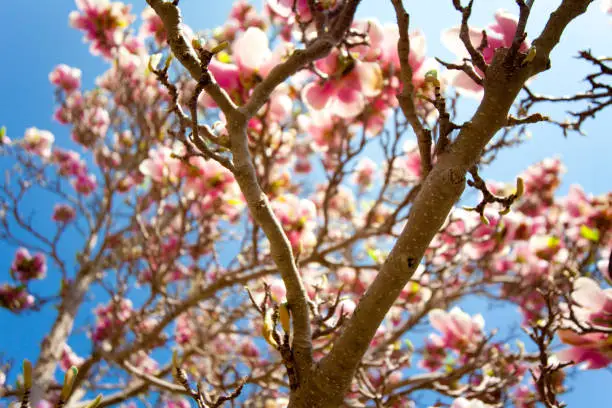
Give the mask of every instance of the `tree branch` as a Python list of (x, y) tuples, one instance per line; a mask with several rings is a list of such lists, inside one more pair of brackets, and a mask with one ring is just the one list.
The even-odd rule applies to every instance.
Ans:
[[(509, 67), (504, 62), (507, 50), (499, 49), (487, 71), (484, 97), (472, 119), (463, 126), (456, 140), (442, 156), (425, 181), (413, 205), (405, 228), (382, 266), (378, 275), (361, 300), (343, 332), (334, 342), (332, 351), (321, 362), (318, 369), (318, 378), (323, 379), (316, 384), (329, 401), (330, 395), (343, 394), (348, 388), (356, 369), (377, 329), (402, 289), (414, 273), (429, 243), (442, 225), (453, 206), (460, 197), (465, 187), (466, 173), (478, 160), (487, 143), (507, 122), (508, 113), (514, 100), (533, 70), (526, 67)], [(590, 0), (565, 0), (551, 17), (541, 37), (537, 40), (542, 45), (538, 47), (539, 61), (548, 61), (550, 51), (558, 41), (563, 30), (568, 23), (586, 10)], [(341, 403), (340, 398), (333, 403)]]
[(402, 4), (401, 0), (392, 0), (393, 5), (396, 13), (400, 37), (397, 44), (399, 58), (401, 65), (401, 71), (400, 76), (403, 86), (402, 92), (397, 94), (397, 96), (402, 112), (413, 128), (417, 136), (418, 144), (421, 160), (421, 168), (422, 178), (425, 179), (429, 173), (432, 167), (431, 149), (432, 143), (431, 131), (424, 127), (417, 115), (414, 100), (414, 87), (412, 82), (413, 74), (412, 69), (409, 63), (410, 44), (409, 31), (409, 16)]
[(360, 0), (349, 0), (331, 24), (327, 35), (320, 37), (304, 50), (296, 50), (288, 60), (274, 68), (265, 80), (255, 88), (248, 102), (242, 108), (237, 108), (208, 72), (202, 69), (202, 64), (180, 30), (181, 16), (176, 3), (167, 3), (160, 0), (146, 0), (161, 18), (168, 35), (168, 42), (174, 54), (190, 73), (193, 78), (200, 82), (205, 74), (210, 76), (203, 88), (219, 106), (226, 116), (234, 164), (233, 173), (255, 221), (262, 229), (270, 242), (271, 254), (278, 268), (287, 290), (287, 298), (293, 317), (294, 338), (292, 344), (299, 378), (306, 378), (311, 371), (312, 361), (312, 352), (310, 319), (306, 292), (297, 267), (289, 241), (279, 221), (273, 212), (267, 197), (260, 186), (249, 150), (246, 131), (248, 118), (255, 114), (268, 99), (272, 91), (281, 83), (304, 66), (328, 54), (331, 50), (344, 36), (351, 24)]

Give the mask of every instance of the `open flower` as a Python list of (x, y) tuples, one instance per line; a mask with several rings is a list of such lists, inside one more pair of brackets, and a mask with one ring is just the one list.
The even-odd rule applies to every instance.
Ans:
[(76, 0), (76, 4), (79, 10), (70, 13), (69, 18), (71, 26), (85, 32), (85, 40), (91, 42), (90, 52), (94, 55), (101, 55), (107, 58), (112, 58), (116, 49), (123, 41), (125, 28), (134, 21), (135, 17), (129, 13), (132, 6), (119, 2), (111, 2), (107, 0)]
[(302, 199), (292, 194), (284, 194), (274, 199), (271, 204), (273, 209), (285, 231), (294, 250), (309, 248), (313, 245), (315, 240), (314, 233), (316, 213), (316, 205), (311, 201), (306, 199)]
[(29, 152), (40, 156), (44, 158), (49, 158), (51, 154), (51, 148), (55, 140), (54, 135), (50, 132), (33, 127), (26, 130), (22, 143), (24, 148)]
[(73, 68), (68, 66), (64, 64), (59, 64), (49, 75), (49, 79), (51, 83), (57, 86), (62, 89), (66, 92), (71, 92), (79, 88), (81, 84), (81, 70), (77, 68)]
[(164, 146), (157, 149), (151, 149), (149, 152), (149, 157), (140, 164), (139, 169), (142, 174), (150, 177), (153, 181), (158, 183), (177, 182), (180, 173), (181, 163), (179, 159), (173, 157), (173, 152), (171, 148)]
[(159, 47), (166, 45), (166, 32), (163, 23), (161, 19), (151, 7), (146, 7), (141, 14), (143, 22), (140, 28), (140, 33), (143, 37), (152, 36)]
[[(606, 367), (612, 360), (612, 335), (602, 332), (594, 332), (583, 334), (579, 334), (571, 330), (559, 330), (559, 337), (562, 342), (571, 346), (570, 348), (561, 351), (556, 355), (560, 360), (581, 363), (583, 369), (596, 369)], [(581, 277), (576, 280), (572, 294), (572, 298), (578, 306), (573, 308), (574, 315), (581, 322), (595, 329), (599, 328), (612, 329), (612, 289), (601, 289), (597, 282), (587, 277)]]
[(442, 344), (446, 347), (460, 351), (474, 345), (481, 340), (483, 336), (484, 320), (482, 316), (478, 314), (473, 317), (464, 312), (459, 307), (455, 307), (449, 312), (439, 309), (435, 309), (429, 312), (429, 317), (431, 325), (441, 333)]
[(366, 98), (379, 95), (383, 86), (383, 80), (381, 68), (376, 62), (363, 62), (341, 54), (336, 49), (326, 57), (315, 62), (317, 69), (327, 76), (327, 79), (315, 81), (308, 84), (302, 89), (302, 98), (309, 108), (316, 111), (324, 110), (343, 118), (353, 118), (364, 110), (366, 103)]

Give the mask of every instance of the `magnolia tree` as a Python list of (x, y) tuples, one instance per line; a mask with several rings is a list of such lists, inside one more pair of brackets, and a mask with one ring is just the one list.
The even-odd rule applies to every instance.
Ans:
[[(148, 0), (139, 22), (129, 6), (106, 0), (77, 0), (69, 24), (83, 32), (91, 52), (109, 64), (92, 90), (81, 89), (81, 70), (60, 64), (49, 76), (57, 97), (56, 120), (70, 128), (74, 150), (45, 130), (30, 127), (20, 139), (2, 132), (1, 157), (12, 167), (0, 190), (0, 237), (14, 249), (10, 270), (0, 288), (0, 306), (23, 316), (54, 304), (58, 312), (34, 362), (24, 361), (23, 372), (5, 354), (0, 396), (38, 407), (133, 406), (368, 407), (561, 407), (567, 370), (605, 368), (612, 360), (612, 295), (609, 259), (612, 242), (612, 193), (594, 197), (573, 185), (565, 198), (554, 195), (565, 167), (558, 159), (546, 159), (501, 182), (482, 179), (480, 172), (505, 148), (522, 142), (531, 123), (546, 122), (566, 133), (580, 132), (582, 124), (612, 104), (611, 60), (582, 50), (578, 56), (593, 70), (582, 93), (563, 97), (538, 94), (528, 80), (556, 65), (548, 58), (568, 25), (586, 11), (590, 0), (563, 0), (536, 34), (524, 31), (534, 0), (507, 1), (509, 11), (499, 10), (485, 29), (470, 25), (473, 2), (454, 0), (440, 5), (456, 15), (458, 25), (442, 33), (442, 42), (458, 55), (454, 62), (427, 56), (424, 35), (409, 25), (409, 8), (393, 0), (396, 22), (355, 19), (360, 0), (268, 0), (261, 11), (244, 1), (235, 1), (225, 25), (199, 34), (182, 23), (179, 1)], [(467, 299), (482, 298), (516, 311), (522, 332), (462, 311)], [(538, 110), (544, 103), (575, 104), (569, 119), (549, 117)], [(456, 105), (472, 97), (478, 107), (464, 123), (457, 120)], [(33, 218), (23, 207), (33, 193), (46, 198)], [(467, 207), (457, 204), (467, 186), (481, 196)], [(31, 287), (34, 280), (45, 280), (53, 295), (37, 294)], [(73, 351), (75, 335), (84, 331), (88, 340), (79, 339), (80, 354)], [(52, 218), (54, 228), (42, 228), (36, 217)], [(90, 313), (80, 324), (75, 316)]]

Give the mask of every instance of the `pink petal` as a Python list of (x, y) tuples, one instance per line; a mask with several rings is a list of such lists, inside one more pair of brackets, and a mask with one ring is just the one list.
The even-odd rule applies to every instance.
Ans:
[(512, 43), (516, 30), (518, 23), (518, 18), (514, 15), (505, 10), (501, 9), (495, 13), (496, 24), (492, 25), (491, 29), (503, 35), (504, 41), (504, 46), (509, 47)]
[(572, 294), (572, 299), (578, 303), (579, 305), (594, 311), (599, 311), (604, 307), (609, 300), (606, 295), (595, 281), (589, 278), (582, 277), (575, 280), (574, 291)]
[(237, 88), (239, 83), (239, 70), (237, 66), (233, 64), (229, 64), (223, 63), (219, 61), (214, 57), (209, 64), (209, 69), (212, 74), (221, 87), (227, 90), (232, 90)]
[(410, 45), (409, 62), (413, 69), (418, 69), (422, 63), (425, 58), (426, 52), (426, 42), (425, 37), (423, 31), (417, 30), (410, 34)]
[(286, 42), (282, 42), (276, 46), (273, 52), (269, 56), (262, 64), (259, 68), (259, 73), (264, 77), (266, 77), (272, 69), (281, 63), (294, 49), (293, 44)]
[(399, 66), (399, 59), (397, 51), (397, 44), (399, 37), (399, 33), (398, 28), (396, 24), (387, 24), (383, 27), (384, 37), (381, 49), (382, 53), (381, 56), (381, 60), (386, 64), (391, 64), (397, 67)]
[(445, 74), (446, 78), (451, 85), (455, 87), (458, 93), (465, 96), (476, 99), (481, 99), (484, 93), (483, 88), (471, 79), (468, 75), (461, 71), (455, 71), (449, 71)]
[(292, 99), (286, 94), (279, 93), (275, 95), (273, 94), (270, 101), (269, 113), (274, 121), (282, 121), (291, 114), (293, 103)]
[(335, 90), (330, 80), (322, 85), (316, 82), (311, 82), (304, 87), (302, 91), (302, 98), (308, 107), (314, 110), (321, 110), (326, 108), (329, 106), (330, 100), (333, 95)]
[(271, 53), (269, 47), (269, 43), (267, 35), (260, 28), (254, 27), (249, 27), (244, 34), (235, 41), (233, 45), (233, 52), (237, 62), (240, 67), (255, 71), (269, 58)]
[(335, 49), (334, 49), (325, 57), (316, 61), (315, 66), (322, 72), (329, 75), (333, 75), (338, 68), (338, 56), (339, 52)]
[[(453, 27), (442, 32), (441, 39), (442, 44), (460, 58), (469, 57), (469, 54), (459, 36), (460, 28), (458, 27)], [(479, 46), (482, 40), (482, 29), (470, 27), (469, 31), (469, 35), (472, 43), (475, 47)]]
[(449, 320), (448, 315), (444, 310), (440, 309), (434, 309), (429, 312), (428, 316), (431, 326), (436, 329), (442, 333), (447, 333), (448, 329)]
[(354, 117), (361, 113), (365, 107), (364, 95), (358, 90), (354, 88), (345, 87), (338, 90), (336, 95), (337, 97), (334, 102), (333, 108), (335, 114), (343, 118), (349, 119)]
[(598, 369), (603, 368), (609, 365), (610, 359), (598, 351), (599, 350), (577, 347), (573, 347), (568, 349), (562, 350), (556, 353), (558, 359), (565, 362), (572, 361), (576, 363), (584, 363), (580, 365), (582, 369)]
[(383, 77), (381, 67), (376, 63), (362, 62), (357, 64), (356, 68), (361, 84), (361, 89), (363, 94), (368, 97), (373, 97), (379, 95), (383, 87)]

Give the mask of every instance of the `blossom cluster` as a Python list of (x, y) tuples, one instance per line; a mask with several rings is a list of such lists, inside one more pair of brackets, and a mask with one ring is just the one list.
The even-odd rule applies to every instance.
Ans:
[[(195, 102), (196, 82), (179, 69), (160, 76), (156, 60), (167, 52), (168, 40), (161, 18), (149, 7), (142, 12), (139, 30), (129, 6), (107, 0), (76, 0), (78, 10), (70, 15), (70, 25), (82, 31), (93, 52), (111, 63), (91, 91), (82, 90), (80, 69), (59, 64), (48, 76), (57, 93), (56, 121), (68, 126), (79, 151), (55, 146), (53, 133), (31, 127), (18, 142), (31, 166), (52, 166), (61, 182), (72, 184), (74, 197), (59, 188), (63, 201), (51, 205), (57, 231), (90, 227), (89, 249), (96, 253), (96, 285), (116, 291), (109, 302), (97, 306), (89, 333), (93, 348), (111, 354), (127, 345), (135, 350), (122, 360), (146, 375), (159, 376), (161, 350), (171, 342), (182, 355), (184, 367), (191, 373), (206, 373), (217, 385), (236, 384), (243, 370), (248, 370), (256, 406), (286, 407), (285, 377), (275, 350), (258, 338), (267, 323), (254, 311), (267, 298), (271, 309), (287, 302), (288, 292), (274, 265), (269, 243), (247, 215), (245, 201), (231, 168), (234, 160), (225, 117), (213, 99), (203, 92)], [(513, 202), (509, 214), (493, 203), (481, 214), (469, 208), (454, 208), (405, 287), (396, 289), (397, 300), (370, 342), (370, 349), (346, 399), (361, 407), (368, 396), (396, 394), (384, 406), (415, 406), (401, 388), (413, 385), (410, 369), (433, 381), (421, 387), (448, 391), (450, 408), (488, 408), (510, 399), (519, 407), (533, 407), (536, 389), (526, 372), (539, 370), (520, 352), (496, 340), (481, 314), (469, 314), (460, 301), (477, 292), (519, 307), (524, 326), (537, 326), (548, 310), (542, 292), (553, 284), (567, 289), (573, 303), (565, 306), (559, 339), (568, 346), (556, 356), (594, 370), (611, 363), (612, 293), (602, 283), (609, 270), (606, 257), (612, 246), (612, 194), (592, 196), (573, 185), (563, 199), (556, 196), (564, 168), (559, 159), (546, 159), (521, 173), (525, 192)], [(397, 110), (401, 62), (411, 66), (417, 116), (433, 128), (438, 113), (431, 102), (438, 91), (444, 96), (450, 88), (469, 96), (481, 97), (483, 88), (462, 71), (444, 70), (427, 54), (425, 34), (411, 31), (409, 61), (401, 61), (398, 52), (399, 27), (371, 19), (354, 21), (343, 44), (275, 88), (264, 105), (248, 122), (247, 145), (260, 186), (292, 249), (312, 314), (313, 355), (316, 362), (325, 357), (347, 317), (359, 312), (358, 302), (371, 286), (408, 217), (411, 203), (405, 193), (417, 190), (423, 178), (419, 148), (413, 136), (391, 135), (385, 131)], [(217, 83), (238, 106), (247, 102), (260, 82), (316, 35), (308, 0), (267, 0), (262, 13), (243, 0), (234, 2), (227, 23), (199, 38), (185, 24), (181, 29), (189, 43), (219, 49), (207, 67)], [(34, 307), (35, 299), (26, 284), (46, 277), (47, 257), (19, 247), (9, 271), (16, 283), (0, 285), (0, 305), (16, 312)], [(497, 50), (511, 46), (518, 25), (517, 17), (500, 9), (485, 30), (487, 41), (481, 48), (485, 64), (491, 64)], [(461, 58), (466, 57), (457, 27), (443, 33), (443, 42)], [(59, 363), (62, 371), (85, 361), (64, 342)], [(215, 152), (204, 156), (192, 143), (195, 126), (202, 123), (201, 140)], [(516, 193), (514, 185), (490, 182), (486, 188), (499, 197)], [(315, 1), (324, 16), (334, 15), (343, 1)], [(161, 401), (169, 406), (188, 407), (188, 400), (160, 392)], [(471, 26), (469, 35), (476, 48), (483, 42), (483, 30)], [(427, 326), (433, 331), (413, 345), (414, 328)], [(440, 91), (425, 77), (432, 69), (439, 70)], [(364, 157), (379, 143), (386, 160)], [(247, 302), (243, 284), (252, 289), (255, 306)], [(575, 278), (574, 270), (588, 270), (589, 277)], [(525, 39), (519, 50), (526, 54), (531, 43)], [(145, 307), (133, 305), (144, 292)], [(458, 394), (459, 386), (480, 393)], [(198, 120), (190, 121), (193, 100)], [(484, 76), (481, 67), (473, 66), (476, 75)], [(224, 164), (207, 156), (224, 157)]]
[(31, 308), (35, 303), (35, 297), (28, 292), (27, 285), (33, 280), (41, 280), (46, 277), (47, 269), (47, 263), (45, 255), (39, 252), (32, 255), (26, 248), (20, 247), (16, 252), (12, 263), (10, 267), (10, 274), (16, 282), (15, 284), (4, 283), (0, 288), (0, 305), (12, 311), (17, 312)]

